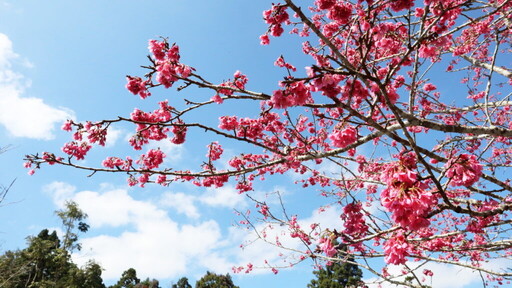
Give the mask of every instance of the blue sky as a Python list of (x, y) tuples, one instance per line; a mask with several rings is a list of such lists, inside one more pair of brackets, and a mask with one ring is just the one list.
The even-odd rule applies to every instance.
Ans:
[[(147, 41), (162, 36), (180, 45), (183, 63), (190, 65), (213, 82), (222, 83), (238, 69), (249, 76), (249, 89), (270, 93), (284, 74), (272, 64), (282, 54), (299, 68), (310, 64), (300, 53), (300, 41), (294, 38), (271, 39), (271, 46), (260, 46), (258, 37), (267, 29), (260, 14), (271, 6), (271, 1), (240, 1), (230, 0), (208, 1), (137, 1), (133, 0), (91, 1), (0, 1), (0, 146), (10, 145), (10, 150), (0, 156), (0, 183), (5, 185), (17, 179), (0, 209), (0, 251), (25, 247), (25, 236), (37, 234), (43, 228), (59, 228), (59, 223), (52, 211), (61, 208), (66, 199), (74, 199), (89, 216), (90, 231), (81, 238), (84, 249), (73, 257), (78, 264), (93, 258), (105, 268), (104, 275), (107, 285), (115, 282), (123, 271), (131, 267), (136, 268), (140, 278), (158, 278), (164, 288), (184, 275), (193, 282), (208, 270), (223, 273), (229, 272), (232, 266), (251, 262), (259, 266), (266, 260), (280, 266), (278, 251), (260, 242), (240, 250), (239, 245), (255, 237), (235, 225), (240, 219), (232, 210), (244, 211), (255, 206), (246, 197), (238, 195), (230, 184), (220, 189), (199, 189), (186, 183), (166, 188), (148, 185), (144, 188), (126, 186), (126, 176), (97, 174), (90, 178), (86, 172), (49, 166), (30, 177), (22, 166), (24, 154), (58, 150), (71, 136), (59, 128), (65, 119), (94, 120), (127, 116), (135, 107), (145, 110), (154, 110), (158, 101), (169, 99), (171, 105), (182, 105), (173, 101), (186, 95), (192, 99), (210, 99), (211, 91), (187, 88), (178, 98), (174, 90), (154, 90), (152, 98), (143, 101), (125, 90), (125, 75), (143, 75), (140, 65), (147, 64)], [(291, 215), (298, 214), (303, 223), (321, 222), (330, 228), (340, 227), (339, 207), (333, 207), (320, 214), (313, 208), (329, 203), (317, 196), (319, 191), (303, 189), (293, 184), (293, 174), (259, 183), (253, 196), (276, 203), (273, 191), (280, 191)], [(266, 270), (258, 270), (251, 274), (233, 275), (236, 284), (243, 288), (262, 287), (305, 287), (312, 277), (312, 261), (290, 269), (281, 269), (277, 276)], [(169, 145), (160, 146), (168, 154), (167, 165), (182, 167), (201, 160), (208, 142), (197, 135), (184, 147)], [(120, 126), (109, 132), (110, 141), (105, 148), (93, 152), (85, 164), (96, 165), (106, 156), (137, 155), (126, 145), (126, 138), (134, 128), (127, 126)], [(437, 266), (438, 275), (460, 275), (462, 278), (440, 277), (435, 287), (465, 287), (480, 280), (478, 275)], [(257, 114), (258, 107), (222, 105), (222, 111), (210, 110), (208, 115), (197, 115), (198, 120), (204, 121), (235, 112), (249, 116)], [(227, 146), (226, 156), (234, 155), (238, 149), (236, 145)], [(296, 242), (288, 241), (290, 248), (299, 247)]]

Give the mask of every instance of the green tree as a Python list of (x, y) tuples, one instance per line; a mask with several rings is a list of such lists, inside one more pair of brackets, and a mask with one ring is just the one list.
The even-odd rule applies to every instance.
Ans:
[(109, 288), (161, 288), (159, 285), (159, 281), (155, 279), (149, 280), (151, 279), (147, 278), (143, 281), (137, 277), (137, 273), (134, 268), (130, 268), (123, 272), (121, 277), (115, 285), (109, 286)]
[(98, 264), (93, 261), (89, 261), (85, 266), (85, 267), (80, 270), (81, 273), (80, 278), (81, 278), (83, 283), (84, 283), (83, 287), (100, 287), (104, 288), (107, 287), (103, 284), (103, 280), (101, 277), (102, 271), (102, 267)]
[(224, 275), (212, 273), (208, 271), (207, 271), (206, 275), (205, 275), (200, 279), (197, 281), (195, 287), (198, 288), (240, 288), (237, 286), (235, 286), (230, 275), (228, 274)]
[(135, 286), (136, 285), (140, 283), (140, 279), (137, 276), (136, 270), (134, 268), (130, 268), (123, 272), (121, 277), (115, 285), (108, 287), (111, 288), (134, 288)]
[[(83, 221), (87, 218), (87, 214), (85, 213), (79, 208), (77, 203), (73, 201), (65, 201), (65, 209), (56, 211), (56, 215), (61, 218), (64, 230), (64, 238), (62, 244), (62, 248), (70, 252), (71, 252), (75, 249), (80, 250), (82, 246), (78, 242), (78, 232), (82, 232), (84, 233), (88, 231), (89, 227), (90, 226)], [(76, 227), (79, 231), (74, 231)]]
[(346, 253), (346, 245), (338, 245), (340, 251), (336, 257), (343, 260), (332, 262), (318, 270), (316, 270), (312, 273), (317, 277), (306, 286), (309, 288), (341, 288), (358, 287), (365, 286), (361, 279), (362, 277), (362, 272), (358, 265), (354, 264), (355, 262), (354, 257), (353, 257)]
[(150, 280), (148, 277), (147, 279), (134, 286), (134, 288), (161, 288), (159, 285), (159, 281), (155, 279)]
[(172, 285), (172, 288), (192, 288), (192, 285), (189, 284), (188, 279), (187, 277), (183, 277), (179, 279), (177, 283)]
[(28, 247), (22, 250), (10, 251), (6, 251), (0, 258), (0, 287), (25, 288), (105, 288), (101, 276), (102, 270), (99, 265), (91, 261), (82, 269), (72, 262), (71, 258), (71, 254), (73, 247), (77, 247), (78, 242), (77, 234), (73, 232), (74, 227), (78, 226), (78, 229), (85, 232), (88, 225), (83, 222), (87, 216), (78, 207), (75, 202), (67, 202), (65, 208), (57, 213), (63, 222), (65, 229), (64, 241), (60, 240), (55, 231), (50, 233), (47, 229), (42, 230), (37, 236), (33, 236), (27, 237), (27, 241)]
[(25, 288), (29, 287), (40, 288), (105, 288), (101, 276), (102, 271), (100, 266), (94, 262), (90, 262), (82, 269), (72, 262), (69, 252), (60, 246), (60, 241), (55, 231), (51, 233), (45, 228), (35, 237), (27, 237), (28, 247), (22, 250), (12, 251), (7, 251), (4, 255), (0, 256), (0, 287)]

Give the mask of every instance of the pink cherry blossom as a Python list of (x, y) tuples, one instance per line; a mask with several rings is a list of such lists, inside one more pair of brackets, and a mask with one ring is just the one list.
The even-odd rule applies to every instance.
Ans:
[(449, 161), (444, 166), (446, 170), (446, 175), (450, 180), (450, 185), (455, 186), (464, 186), (468, 187), (471, 186), (477, 182), (482, 174), (483, 167), (477, 160), (476, 155), (463, 154), (451, 157)]
[(333, 146), (340, 148), (343, 148), (353, 143), (357, 140), (358, 134), (357, 136), (357, 131), (354, 127), (350, 126), (342, 130), (335, 129), (329, 136), (328, 136), (331, 141)]

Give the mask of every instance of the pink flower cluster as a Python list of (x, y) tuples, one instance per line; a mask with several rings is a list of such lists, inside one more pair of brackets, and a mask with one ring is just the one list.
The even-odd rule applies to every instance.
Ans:
[(265, 131), (269, 131), (273, 133), (282, 133), (285, 128), (285, 124), (280, 119), (277, 113), (268, 112), (255, 119), (248, 118), (248, 117), (239, 119), (235, 116), (223, 116), (219, 118), (220, 121), (219, 128), (224, 130), (235, 131), (237, 137), (245, 137), (251, 139), (260, 139), (265, 138)]
[(406, 256), (408, 256), (411, 249), (410, 244), (406, 241), (405, 237), (402, 232), (398, 232), (390, 237), (384, 244), (384, 248), (385, 258), (386, 263), (396, 265), (405, 264), (406, 260)]
[(353, 143), (357, 140), (357, 136), (358, 137), (356, 128), (350, 126), (342, 130), (335, 129), (328, 137), (332, 141), (332, 145), (339, 148), (343, 148)]
[(103, 128), (101, 124), (97, 124), (93, 125), (91, 122), (87, 122), (84, 126), (86, 131), (88, 135), (87, 136), (89, 143), (94, 144), (92, 143), (97, 143), (102, 146), (105, 146), (106, 142), (107, 130), (106, 128)]
[(312, 101), (311, 96), (309, 89), (305, 84), (304, 81), (299, 81), (288, 84), (284, 84), (286, 89), (282, 90), (275, 90), (271, 98), (270, 103), (274, 108), (280, 109), (284, 109), (293, 106), (297, 106), (302, 105), (308, 103)]
[[(266, 23), (270, 25), (270, 32), (272, 36), (277, 37), (281, 36), (284, 31), (281, 24), (289, 22), (289, 16), (286, 10), (286, 6), (278, 4), (273, 4), (271, 9), (263, 11), (263, 17)], [(268, 45), (269, 41), (268, 34), (263, 34), (265, 35), (260, 36), (261, 42), (264, 45)]]
[(412, 157), (413, 153), (401, 154), (399, 162), (391, 163), (384, 167), (381, 177), (381, 181), (385, 182), (388, 186), (381, 192), (381, 203), (388, 211), (392, 213), (391, 217), (393, 221), (402, 227), (409, 230), (416, 230), (429, 226), (430, 222), (426, 217), (437, 202), (437, 197), (427, 190), (429, 186), (418, 179), (417, 173), (414, 169), (416, 168), (415, 157)]
[(150, 113), (146, 112), (136, 109), (131, 113), (131, 120), (138, 122), (136, 130), (138, 134), (130, 139), (130, 143), (136, 150), (140, 150), (143, 144), (147, 144), (151, 140), (161, 140), (167, 138), (167, 133), (169, 132), (169, 128), (161, 125), (157, 125), (157, 123), (164, 123), (170, 121), (172, 116), (171, 112), (173, 107), (169, 106), (167, 101), (159, 102), (160, 108)]
[(104, 160), (103, 159), (102, 165), (107, 168), (118, 168), (126, 171), (132, 168), (132, 166), (133, 160), (129, 157), (128, 156), (126, 160), (121, 159), (117, 157), (109, 157)]
[(335, 0), (316, 0), (315, 3), (315, 4), (318, 8), (323, 10), (328, 9), (329, 9), (335, 5), (337, 1)]
[(72, 131), (73, 122), (72, 120), (68, 120), (62, 125), (61, 129), (68, 132)]
[(472, 185), (478, 181), (482, 174), (483, 167), (478, 161), (475, 155), (463, 154), (455, 157), (450, 158), (448, 162), (444, 166), (446, 170), (446, 175), (450, 180), (450, 186), (464, 186), (468, 187)]
[(350, 3), (343, 1), (345, 3), (337, 3), (329, 8), (329, 10), (327, 14), (327, 17), (332, 20), (337, 22), (338, 24), (343, 25), (348, 23), (350, 18), (352, 14), (352, 7)]
[(171, 140), (172, 143), (175, 144), (182, 144), (184, 143), (186, 138), (187, 128), (187, 127), (182, 125), (185, 123), (181, 120), (178, 120), (176, 124), (179, 124), (177, 125), (173, 125), (171, 130), (174, 135), (174, 136)]
[(323, 95), (327, 96), (332, 98), (337, 96), (341, 92), (341, 88), (338, 84), (343, 80), (345, 76), (336, 74), (332, 75), (330, 74), (325, 74), (320, 77), (315, 77), (315, 73), (310, 69), (308, 69), (308, 76), (316, 78), (311, 82), (311, 87), (313, 92), (317, 91), (321, 91)]
[(219, 175), (217, 176), (211, 176), (203, 178), (202, 183), (196, 182), (193, 183), (199, 186), (201, 186), (201, 185), (205, 187), (213, 187), (211, 186), (218, 188), (223, 187), (226, 182), (228, 182), (229, 178), (229, 175)]
[(90, 149), (91, 145), (86, 142), (78, 143), (74, 141), (66, 143), (62, 149), (63, 152), (69, 155), (74, 157), (78, 160), (83, 160), (87, 153)]
[(219, 119), (220, 123), (218, 127), (221, 129), (226, 130), (230, 130), (230, 131), (234, 130), (239, 127), (237, 126), (239, 125), (238, 120), (236, 116), (221, 116)]
[(158, 73), (157, 76), (157, 81), (161, 84), (166, 88), (170, 88), (179, 78), (188, 78), (192, 71), (190, 67), (180, 63), (176, 63), (168, 61), (158, 63), (157, 68)]
[(414, 5), (414, 0), (395, 0), (388, 2), (391, 4), (389, 4), (392, 10), (396, 12), (398, 12), (405, 9), (409, 9), (413, 7)]
[(351, 203), (347, 205), (343, 208), (343, 213), (340, 217), (344, 220), (343, 224), (345, 228), (343, 231), (343, 233), (350, 236), (355, 239), (365, 236), (368, 230), (368, 226), (366, 224), (362, 210), (362, 202), (354, 202), (356, 203)]
[(298, 69), (292, 65), (286, 62), (285, 61), (283, 56), (281, 55), (274, 63), (274, 65), (279, 67), (283, 67), (295, 72)]
[(302, 240), (305, 243), (309, 245), (311, 244), (311, 237), (303, 231), (299, 224), (297, 220), (297, 216), (293, 215), (295, 216), (292, 216), (288, 223), (289, 227), (290, 232), (291, 230), (290, 236), (293, 238), (298, 238)]
[(212, 143), (208, 145), (207, 144), (208, 152), (206, 155), (206, 157), (213, 161), (220, 159), (221, 156), (224, 151), (221, 146), (218, 142), (212, 142)]
[(141, 155), (139, 159), (136, 163), (142, 166), (141, 168), (147, 170), (145, 169), (149, 170), (154, 169), (159, 167), (159, 165), (163, 163), (163, 159), (167, 156), (159, 149), (151, 149), (145, 154)]
[(144, 81), (139, 77), (137, 77), (127, 76), (127, 82), (126, 87), (131, 93), (135, 95), (139, 95), (142, 99), (144, 99), (151, 95), (151, 94), (147, 88), (147, 85), (149, 85), (149, 81), (148, 80)]
[(73, 135), (73, 139), (76, 141), (82, 141), (84, 134), (87, 135), (87, 139), (90, 144), (98, 143), (99, 145), (104, 146), (106, 145), (107, 128), (104, 128), (102, 122), (94, 124), (92, 122), (88, 121), (83, 124), (76, 124), (71, 120), (67, 120), (61, 127), (64, 131), (68, 131), (68, 132), (72, 131), (74, 125), (77, 127), (77, 131)]
[(219, 95), (219, 94), (223, 94), (224, 95), (229, 96), (233, 95), (234, 91), (237, 90), (244, 90), (246, 85), (248, 81), (248, 77), (240, 72), (241, 71), (236, 71), (234, 74), (234, 79), (229, 81), (226, 81), (218, 86), (231, 88), (233, 89), (219, 89), (217, 94), (212, 97), (212, 100), (217, 103), (220, 104), (222, 103), (222, 99)]
[[(157, 82), (167, 88), (171, 87), (176, 81), (182, 78), (188, 78), (191, 74), (193, 69), (185, 64), (179, 63), (180, 57), (178, 45), (174, 44), (170, 47), (167, 41), (150, 40), (148, 48), (153, 56), (156, 70), (158, 72), (156, 78)], [(151, 95), (147, 88), (153, 86), (150, 79), (144, 81), (139, 77), (128, 76), (126, 88), (135, 95), (139, 95), (143, 99)]]
[(331, 257), (336, 256), (337, 252), (332, 240), (331, 237), (321, 237), (319, 241), (319, 247), (322, 252), (328, 257)]
[[(484, 229), (488, 227), (489, 224), (494, 222), (499, 221), (500, 215), (501, 214), (495, 215), (484, 217), (475, 217), (467, 224), (466, 230), (475, 233), (485, 233)], [(482, 212), (495, 210), (500, 208), (500, 203), (495, 200), (486, 200), (476, 209), (478, 212)]]

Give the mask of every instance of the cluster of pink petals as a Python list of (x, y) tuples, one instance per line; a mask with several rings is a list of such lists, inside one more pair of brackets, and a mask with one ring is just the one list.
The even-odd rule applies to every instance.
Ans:
[[(156, 78), (157, 82), (167, 88), (171, 87), (175, 82), (182, 78), (187, 78), (191, 75), (193, 68), (179, 62), (180, 58), (179, 49), (179, 45), (173, 44), (170, 48), (166, 41), (150, 40), (148, 48), (153, 56), (155, 66), (157, 73)], [(152, 86), (150, 79), (144, 81), (139, 77), (128, 76), (126, 88), (135, 95), (139, 95), (143, 99), (151, 95), (147, 88)]]
[(102, 146), (105, 146), (106, 143), (107, 129), (101, 128), (103, 127), (99, 124), (95, 125), (86, 125), (86, 130), (88, 134), (87, 137), (89, 143), (97, 143)]
[(157, 123), (163, 123), (171, 120), (172, 115), (171, 112), (173, 107), (169, 106), (167, 101), (163, 101), (159, 103), (160, 108), (150, 113), (142, 111), (143, 110), (135, 109), (131, 114), (131, 120), (138, 122), (136, 125), (137, 134), (130, 139), (130, 143), (136, 150), (140, 150), (143, 144), (147, 144), (149, 141), (147, 140), (161, 140), (167, 138), (167, 133), (169, 132), (169, 128), (161, 125), (157, 125)]
[(179, 125), (173, 125), (171, 130), (174, 135), (174, 136), (171, 140), (172, 143), (175, 144), (182, 144), (184, 143), (186, 139), (187, 127), (179, 124), (184, 124), (182, 120), (178, 120), (177, 123)]
[(450, 185), (455, 186), (464, 186), (468, 187), (472, 185), (478, 181), (482, 174), (483, 167), (478, 161), (475, 155), (463, 154), (451, 158), (444, 166), (446, 170), (446, 175), (450, 180)]
[(137, 160), (137, 164), (141, 165), (143, 170), (144, 169), (149, 169), (147, 170), (158, 168), (161, 163), (162, 165), (163, 161), (163, 159), (167, 156), (159, 149), (152, 149), (147, 152), (147, 153), (140, 156), (139, 160)]
[(214, 161), (220, 159), (221, 156), (224, 151), (221, 146), (218, 142), (212, 142), (212, 143), (208, 145), (207, 144), (208, 152), (206, 155), (211, 161)]
[(430, 192), (426, 190), (427, 186), (419, 182), (412, 185), (408, 185), (402, 182), (399, 186), (389, 187), (383, 190), (381, 194), (381, 203), (386, 209), (392, 213), (391, 216), (392, 220), (403, 228), (414, 231), (429, 226), (430, 222), (426, 217), (431, 210), (433, 206), (437, 201), (437, 197)]
[(229, 178), (229, 176), (227, 175), (219, 175), (217, 176), (211, 176), (203, 178), (202, 182), (194, 182), (195, 185), (207, 187), (214, 187), (218, 188), (223, 187), (226, 182), (228, 182)]
[(188, 78), (192, 71), (190, 67), (184, 64), (179, 63), (175, 63), (168, 61), (158, 64), (157, 69), (158, 72), (157, 77), (157, 81), (161, 84), (166, 88), (170, 88), (179, 78)]
[(402, 232), (398, 232), (390, 237), (384, 244), (384, 248), (385, 258), (386, 263), (396, 265), (405, 264), (406, 260), (406, 256), (408, 256), (411, 249), (410, 246)]
[(305, 243), (309, 245), (311, 244), (311, 237), (303, 231), (299, 224), (297, 220), (297, 216), (293, 215), (295, 216), (292, 216), (288, 223), (289, 227), (290, 232), (291, 230), (290, 236), (293, 238), (298, 238), (302, 240)]
[(332, 257), (336, 256), (337, 252), (332, 240), (331, 237), (321, 237), (319, 241), (319, 247), (322, 252), (328, 257)]
[(395, 0), (388, 2), (391, 4), (389, 4), (392, 10), (396, 12), (398, 12), (405, 9), (409, 9), (413, 7), (414, 5), (414, 0)]
[[(64, 159), (61, 157), (57, 157), (53, 154), (48, 152), (43, 152), (43, 154), (42, 159), (46, 161), (49, 165), (53, 165), (57, 163), (57, 161), (61, 161)], [(30, 167), (25, 167), (27, 168), (31, 167), (29, 166)]]
[(279, 120), (281, 119), (277, 113), (269, 112), (264, 114), (260, 117), (256, 119), (246, 118), (239, 118), (235, 116), (223, 116), (219, 118), (220, 122), (218, 127), (221, 129), (231, 131), (235, 131), (237, 137), (243, 137), (256, 140), (257, 139), (265, 138), (265, 130), (274, 133), (280, 133), (284, 132), (286, 124)]
[(69, 120), (67, 120), (61, 127), (61, 129), (68, 132), (72, 131), (73, 121)]
[(428, 190), (428, 185), (418, 179), (418, 176), (415, 170), (416, 166), (415, 159), (412, 153), (401, 154), (400, 161), (388, 164), (383, 170), (380, 178), (388, 186), (381, 192), (381, 203), (388, 211), (392, 213), (391, 217), (393, 221), (405, 229), (414, 231), (429, 226), (430, 222), (426, 217), (438, 201), (437, 197)]
[(78, 143), (74, 141), (66, 143), (62, 149), (63, 152), (69, 155), (74, 157), (78, 160), (83, 160), (87, 153), (90, 149), (91, 145), (86, 142)]
[[(227, 87), (232, 88), (238, 90), (244, 90), (246, 85), (248, 81), (248, 77), (240, 72), (241, 71), (236, 71), (234, 74), (234, 79), (229, 81), (223, 82), (225, 83), (220, 84), (221, 87)], [(234, 90), (230, 89), (219, 89), (217, 93), (230, 96), (234, 93)]]
[(218, 127), (221, 129), (231, 131), (237, 129), (239, 124), (238, 122), (238, 118), (235, 116), (221, 116), (219, 119), (220, 123)]
[(119, 168), (123, 170), (128, 170), (131, 168), (133, 160), (129, 157), (128, 156), (126, 161), (120, 158), (116, 157), (109, 157), (104, 160), (103, 159), (102, 165), (107, 168)]
[[(286, 6), (278, 4), (273, 4), (271, 9), (263, 11), (263, 17), (266, 23), (270, 25), (270, 34), (275, 37), (281, 36), (284, 31), (281, 24), (289, 22), (289, 16), (286, 10)], [(268, 45), (269, 41), (268, 34), (263, 34), (265, 35), (260, 36), (261, 44)]]
[[(333, 74), (335, 75), (329, 74), (325, 74), (320, 77), (316, 77), (311, 83), (311, 92), (320, 91), (324, 95), (332, 98), (337, 96), (341, 92), (341, 88), (338, 84), (344, 79), (345, 75)], [(308, 76), (311, 77), (317, 76), (308, 68)]]
[(298, 69), (292, 65), (286, 62), (285, 61), (283, 56), (281, 55), (274, 63), (275, 66), (286, 68), (290, 70), (295, 72)]
[(98, 143), (100, 145), (104, 147), (106, 143), (107, 129), (103, 127), (101, 123), (94, 124), (88, 120), (85, 124), (74, 124), (74, 122), (68, 119), (61, 127), (64, 131), (68, 131), (68, 132), (72, 131), (73, 125), (78, 127), (76, 131), (73, 136), (74, 140), (78, 141), (82, 141), (84, 135), (87, 135), (87, 139), (90, 144)]
[(284, 109), (289, 107), (302, 105), (311, 102), (311, 93), (309, 89), (305, 84), (304, 81), (299, 81), (288, 84), (285, 84), (285, 89), (281, 90), (275, 90), (271, 98), (270, 103), (274, 108), (280, 109)]
[(128, 91), (135, 95), (139, 95), (142, 99), (144, 99), (151, 95), (151, 94), (147, 88), (147, 86), (149, 83), (149, 81), (144, 81), (139, 77), (137, 77), (127, 76), (127, 82), (126, 87)]
[(343, 226), (344, 224), (345, 230), (344, 228), (343, 233), (350, 236), (355, 239), (365, 236), (368, 230), (368, 226), (366, 224), (362, 210), (362, 202), (354, 202), (356, 203), (351, 203), (347, 205), (343, 208), (343, 213), (341, 217), (344, 221)]
[(350, 18), (352, 14), (352, 7), (350, 3), (343, 1), (343, 3), (339, 3), (339, 2), (332, 6), (328, 8), (329, 10), (327, 14), (327, 17), (332, 20), (337, 22), (337, 24), (342, 24), (340, 25), (346, 24), (348, 23)]
[(353, 143), (357, 140), (357, 136), (358, 137), (356, 128), (349, 126), (342, 130), (335, 129), (328, 137), (332, 141), (332, 145), (339, 148), (343, 148)]
[(315, 4), (318, 8), (323, 10), (328, 9), (329, 9), (334, 6), (337, 2), (336, 0), (316, 0), (315, 3)]

